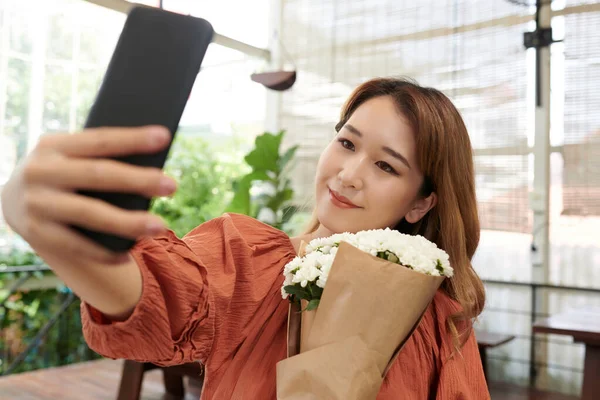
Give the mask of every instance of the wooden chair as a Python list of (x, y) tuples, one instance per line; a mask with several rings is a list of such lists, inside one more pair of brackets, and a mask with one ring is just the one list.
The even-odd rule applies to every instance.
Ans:
[(183, 380), (185, 376), (189, 377), (191, 390), (197, 393), (199, 398), (204, 378), (202, 365), (199, 363), (192, 363), (163, 368), (150, 363), (142, 363), (126, 360), (123, 365), (121, 379), (118, 393), (117, 400), (139, 400), (144, 374), (146, 372), (155, 369), (160, 368), (163, 373), (166, 394), (172, 399), (183, 399), (185, 396), (185, 386)]
[(513, 340), (516, 336), (504, 334), (500, 334), (484, 331), (476, 331), (475, 335), (477, 339), (478, 346), (481, 359), (486, 380), (489, 382), (488, 378), (487, 359), (487, 349), (494, 348), (509, 342)]
[(505, 334), (500, 334), (484, 331), (476, 331), (476, 336), (485, 376), (489, 386), (492, 399), (497, 400), (577, 400), (578, 397), (535, 389), (536, 388), (518, 386), (513, 384), (502, 382), (490, 382), (488, 378), (487, 365), (487, 349), (498, 347), (513, 340), (516, 336)]

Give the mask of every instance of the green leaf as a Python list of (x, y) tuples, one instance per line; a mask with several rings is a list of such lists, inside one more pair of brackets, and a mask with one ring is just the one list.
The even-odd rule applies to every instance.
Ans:
[(262, 180), (268, 180), (269, 177), (265, 171), (255, 171), (246, 175), (236, 182), (235, 187), (235, 193), (233, 198), (229, 205), (226, 208), (226, 212), (238, 213), (246, 215), (252, 215), (251, 210), (250, 191), (253, 181)]
[(441, 275), (444, 275), (444, 270), (440, 260), (438, 259), (436, 263), (436, 269), (438, 270)]
[(267, 204), (267, 208), (268, 207), (274, 210), (278, 210), (280, 208), (288, 201), (292, 199), (294, 192), (291, 188), (287, 188), (277, 192)]
[(310, 301), (309, 302), (305, 310), (306, 311), (311, 311), (317, 308), (320, 302), (320, 299), (314, 299)]
[[(275, 134), (267, 132), (256, 137), (254, 149), (246, 155), (245, 160), (248, 166), (252, 168), (252, 172), (233, 184), (234, 196), (224, 211), (244, 214), (255, 218), (260, 210), (266, 207), (274, 211), (278, 218), (272, 225), (279, 229), (293, 216), (294, 212), (290, 212), (291, 208), (286, 209), (295, 195), (290, 180), (282, 169), (289, 165), (295, 154), (298, 146), (290, 147), (282, 156), (279, 151), (285, 130)], [(261, 181), (273, 184), (276, 190), (275, 195), (250, 196), (253, 181)]]
[(298, 211), (298, 207), (291, 205), (282, 208), (282, 223), (284, 224), (288, 222)]
[(287, 188), (282, 191), (281, 192), (281, 196), (284, 201), (288, 201), (292, 199), (293, 197), (294, 192), (293, 189), (289, 188)]
[(294, 156), (299, 146), (295, 144), (295, 146), (290, 147), (279, 160), (278, 164), (279, 168), (280, 172), (281, 170), (282, 172), (289, 162)]
[(305, 300), (311, 300), (311, 298), (310, 294), (306, 288), (302, 288), (301, 286), (293, 285), (289, 285), (284, 287), (284, 290), (289, 294)]
[(270, 178), (268, 174), (264, 171), (255, 171), (246, 175), (244, 178), (250, 180), (250, 182), (257, 181), (263, 181), (270, 180)]
[(240, 180), (236, 184), (235, 193), (232, 200), (226, 208), (225, 212), (237, 213), (241, 214), (250, 215), (250, 196), (251, 180), (247, 174)]
[(322, 297), (323, 289), (315, 284), (313, 285), (311, 285), (311, 292), (313, 299), (319, 299)]
[(165, 166), (165, 172), (178, 181), (178, 191), (171, 197), (157, 197), (152, 200), (151, 212), (162, 217), (171, 229), (180, 237), (186, 234), (200, 224), (207, 220), (222, 215), (233, 198), (235, 193), (231, 183), (236, 181), (252, 169), (243, 162), (239, 154), (239, 146), (235, 141), (225, 140), (212, 141), (204, 138), (192, 130), (193, 136), (178, 135), (171, 149), (170, 155)]
[(255, 144), (255, 148), (245, 157), (245, 161), (255, 170), (260, 171), (271, 171), (279, 173), (278, 163), (279, 155), (279, 149), (283, 135), (283, 131), (278, 136), (267, 132), (256, 137)]

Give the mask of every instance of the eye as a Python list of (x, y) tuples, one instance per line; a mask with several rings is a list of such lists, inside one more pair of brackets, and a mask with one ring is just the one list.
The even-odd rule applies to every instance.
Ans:
[(386, 162), (380, 161), (376, 163), (376, 164), (379, 168), (385, 172), (395, 175), (399, 175), (395, 169), (390, 165)]
[(353, 143), (350, 141), (346, 139), (340, 138), (342, 139), (338, 139), (338, 142), (341, 143), (342, 147), (351, 151), (354, 151), (355, 148)]

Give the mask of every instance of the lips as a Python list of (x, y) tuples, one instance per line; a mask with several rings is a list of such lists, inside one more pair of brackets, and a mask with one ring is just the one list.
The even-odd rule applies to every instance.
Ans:
[(356, 208), (360, 208), (360, 207), (353, 203), (347, 198), (334, 191), (330, 189), (329, 188), (330, 199), (332, 203), (336, 206), (340, 208), (352, 209)]

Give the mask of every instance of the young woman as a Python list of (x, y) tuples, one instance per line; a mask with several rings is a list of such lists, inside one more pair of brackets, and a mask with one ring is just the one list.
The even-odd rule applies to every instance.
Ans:
[[(157, 170), (126, 165), (103, 157), (155, 151), (166, 145), (168, 133), (157, 127), (91, 130), (82, 134), (45, 136), (27, 159), (16, 170), (3, 191), (2, 206), (7, 221), (82, 299), (82, 313), (84, 335), (91, 348), (103, 355), (167, 365), (198, 361), (205, 366), (206, 376), (202, 399), (276, 399), (276, 363), (286, 357), (287, 301), (281, 299), (282, 269), (296, 254), (301, 242), (341, 232), (391, 227), (410, 234), (422, 234), (448, 253), (456, 276), (446, 280), (385, 379), (378, 399), (484, 399), (489, 398), (471, 322), (483, 309), (484, 289), (470, 262), (479, 241), (479, 230), (470, 139), (458, 111), (441, 92), (399, 79), (375, 79), (358, 86), (342, 110), (336, 137), (323, 152), (317, 168), (315, 217), (306, 234), (291, 239), (282, 232), (244, 215), (225, 215), (203, 224), (181, 239), (163, 227), (161, 220), (145, 212), (128, 212), (75, 193), (79, 189), (134, 192), (150, 196), (173, 194), (176, 184)], [(73, 224), (139, 239), (135, 247), (126, 255), (110, 254), (68, 228)]]

